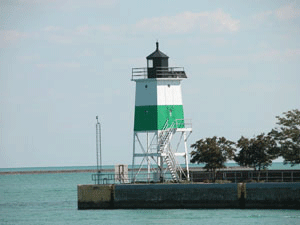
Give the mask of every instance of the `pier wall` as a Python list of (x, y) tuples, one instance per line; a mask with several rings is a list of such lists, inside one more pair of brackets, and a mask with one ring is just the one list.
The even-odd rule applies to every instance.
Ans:
[(220, 208), (234, 208), (238, 207), (237, 197), (236, 199), (237, 191), (237, 184), (227, 184), (223, 185), (213, 184), (173, 184), (137, 185), (131, 184), (133, 185), (115, 185), (115, 197), (114, 206), (117, 208), (200, 208), (214, 208), (217, 206)]
[(245, 208), (254, 208), (277, 209), (285, 208), (290, 209), (300, 209), (300, 183), (299, 182), (295, 183), (246, 183), (246, 189)]
[(78, 209), (128, 209), (145, 208), (160, 209), (183, 208), (243, 208), (300, 209), (300, 183), (241, 183), (237, 184), (228, 184), (137, 184), (103, 185), (78, 185)]
[(108, 209), (113, 208), (113, 205), (114, 185), (78, 185), (77, 187), (78, 199), (78, 209)]

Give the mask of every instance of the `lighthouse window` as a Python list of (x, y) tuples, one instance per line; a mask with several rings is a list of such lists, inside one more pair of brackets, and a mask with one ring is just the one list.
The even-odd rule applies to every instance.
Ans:
[(170, 84), (168, 84), (169, 89), (170, 88)]
[(170, 116), (171, 118), (172, 116), (172, 110), (169, 110)]
[(146, 88), (149, 86), (145, 85), (145, 89)]
[(153, 68), (153, 60), (152, 59), (148, 59), (147, 64), (148, 64), (148, 68)]

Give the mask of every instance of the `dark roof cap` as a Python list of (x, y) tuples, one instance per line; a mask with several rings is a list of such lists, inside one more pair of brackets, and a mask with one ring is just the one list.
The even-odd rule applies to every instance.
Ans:
[(156, 49), (153, 53), (146, 57), (147, 59), (154, 58), (169, 58), (168, 56), (159, 50), (159, 44), (160, 43), (156, 42)]

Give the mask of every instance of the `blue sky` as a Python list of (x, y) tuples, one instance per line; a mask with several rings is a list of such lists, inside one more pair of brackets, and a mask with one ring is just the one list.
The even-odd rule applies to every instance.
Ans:
[(0, 2), (0, 167), (71, 166), (95, 165), (95, 118), (98, 114), (102, 127), (102, 136), (103, 164), (110, 165), (120, 163), (131, 164), (132, 149), (135, 85), (131, 80), (131, 68), (147, 66), (145, 57), (155, 50), (156, 39), (160, 44), (160, 50), (170, 57), (169, 66), (184, 66), (189, 79), (182, 82), (182, 88), (185, 117), (193, 120), (193, 132), (189, 140), (189, 145), (201, 138), (216, 136), (223, 136), (235, 142), (242, 136), (252, 137), (263, 132), (267, 133), (276, 126), (276, 117), (289, 110), (299, 108), (300, 98), (300, 60), (300, 1), (270, 1), (266, 0), (240, 1), (215, 0), (207, 1), (154, 1), (54, 0), (8, 0)]

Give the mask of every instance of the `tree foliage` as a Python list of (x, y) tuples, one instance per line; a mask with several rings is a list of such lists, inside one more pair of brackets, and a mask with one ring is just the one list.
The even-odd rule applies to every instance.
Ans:
[(204, 168), (205, 168), (209, 171), (210, 170), (214, 172), (214, 175), (216, 170), (216, 169), (225, 167), (224, 163), (228, 160), (233, 158), (235, 153), (234, 142), (225, 139), (224, 137), (218, 138), (215, 136), (212, 138), (201, 139), (196, 142), (196, 143), (191, 145), (191, 148), (195, 149), (191, 152), (191, 157), (192, 157), (190, 161), (192, 163), (204, 163), (206, 164)]
[(276, 117), (278, 120), (277, 124), (280, 126), (272, 130), (272, 131), (268, 134), (273, 136), (275, 140), (277, 140), (279, 143), (281, 147), (281, 155), (283, 156), (285, 164), (289, 163), (293, 166), (300, 163), (300, 112), (298, 109), (296, 109), (286, 112), (284, 112), (282, 117), (278, 116)]
[(279, 154), (279, 149), (277, 146), (276, 142), (271, 136), (262, 134), (250, 139), (248, 139), (242, 136), (237, 142), (237, 146), (240, 150), (236, 157), (233, 159), (241, 166), (247, 166), (252, 167), (259, 170), (264, 169), (271, 165), (273, 160), (277, 158)]

